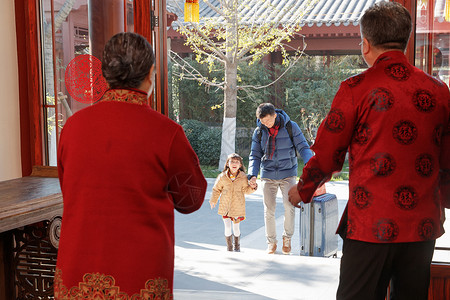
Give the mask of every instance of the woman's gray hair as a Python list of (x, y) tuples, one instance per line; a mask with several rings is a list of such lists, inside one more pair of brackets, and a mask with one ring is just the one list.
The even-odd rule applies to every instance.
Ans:
[(138, 88), (149, 73), (151, 68), (154, 63), (155, 59), (152, 47), (144, 37), (138, 34), (129, 32), (125, 32), (114, 35), (107, 43), (104, 49), (102, 61), (102, 73), (111, 88)]

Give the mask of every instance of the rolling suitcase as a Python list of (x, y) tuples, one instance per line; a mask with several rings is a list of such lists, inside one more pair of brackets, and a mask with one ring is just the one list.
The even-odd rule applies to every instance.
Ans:
[(313, 246), (311, 240), (310, 228), (313, 228), (314, 224), (310, 222), (314, 221), (311, 217), (311, 203), (306, 204), (302, 202), (300, 204), (300, 255), (307, 256), (312, 256), (313, 250)]
[(337, 199), (334, 194), (325, 193), (319, 196), (314, 197), (312, 202), (308, 204), (301, 203), (300, 214), (300, 255), (311, 256), (318, 256), (325, 257), (334, 256), (337, 254), (338, 244), (338, 236), (335, 234), (338, 223), (338, 212)]

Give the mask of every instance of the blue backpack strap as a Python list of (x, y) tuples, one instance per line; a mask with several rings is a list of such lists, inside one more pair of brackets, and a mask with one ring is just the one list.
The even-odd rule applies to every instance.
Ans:
[[(288, 133), (294, 148), (295, 154), (297, 157), (297, 152), (296, 147), (294, 141), (292, 129), (292, 124), (290, 120), (286, 123), (285, 127)], [(257, 140), (260, 144), (262, 137), (262, 131), (260, 126), (258, 126), (257, 129)]]

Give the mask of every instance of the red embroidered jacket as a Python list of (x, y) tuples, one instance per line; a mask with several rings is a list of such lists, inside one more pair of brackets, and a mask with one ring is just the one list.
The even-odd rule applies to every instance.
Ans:
[(142, 95), (135, 91), (113, 90), (106, 93), (102, 100), (108, 100), (79, 111), (69, 118), (62, 130), (58, 152), (58, 164), (64, 207), (55, 281), (55, 299), (64, 299), (72, 297), (130, 299), (136, 294), (146, 298), (170, 299), (172, 293), (174, 260), (174, 209), (186, 214), (199, 209), (203, 202), (207, 184), (200, 169), (198, 159), (191, 147), (181, 126), (147, 106), (132, 103), (146, 102), (146, 94)]
[(448, 86), (411, 65), (401, 51), (389, 51), (379, 56), (373, 67), (360, 74), (345, 80), (334, 98), (330, 111), (319, 129), (316, 142), (312, 148), (316, 155), (305, 166), (298, 188), (300, 195), (304, 202), (310, 202), (316, 188), (330, 178), (333, 172), (341, 170), (347, 151), (349, 152), (350, 175), (348, 204), (340, 225), (348, 238), (368, 242), (411, 242), (435, 239), (443, 234), (442, 220), (443, 206), (450, 208), (450, 190), (449, 185), (450, 161), (449, 105), (450, 97)]

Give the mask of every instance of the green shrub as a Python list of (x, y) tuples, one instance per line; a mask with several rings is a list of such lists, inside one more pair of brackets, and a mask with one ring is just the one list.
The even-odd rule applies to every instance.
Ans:
[(221, 141), (221, 129), (216, 127), (211, 128), (207, 126), (203, 123), (199, 121), (195, 120), (182, 120), (181, 124), (190, 143), (199, 158), (200, 164), (204, 165), (213, 166), (217, 166), (219, 162), (220, 155)]
[(183, 120), (182, 119), (181, 124), (188, 139), (193, 149), (199, 148), (199, 137), (201, 133), (207, 129), (207, 126), (203, 123), (197, 120)]
[(201, 164), (213, 166), (217, 166), (219, 163), (221, 148), (221, 128), (208, 128), (200, 134), (199, 139), (199, 149), (197, 153), (199, 157)]

